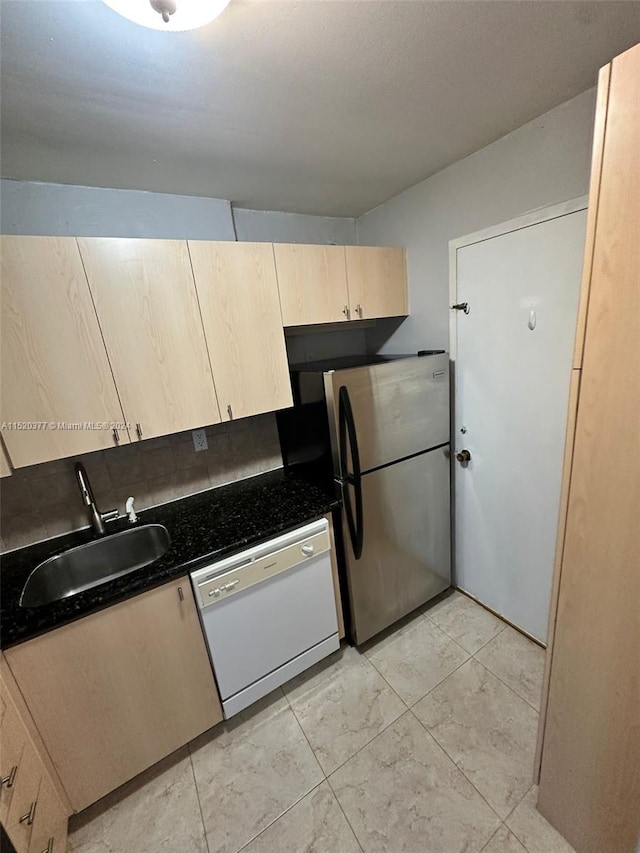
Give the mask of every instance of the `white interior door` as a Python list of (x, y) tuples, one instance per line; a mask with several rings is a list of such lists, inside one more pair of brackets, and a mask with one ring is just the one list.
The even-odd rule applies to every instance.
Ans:
[(469, 313), (455, 312), (456, 367), (455, 436), (454, 453), (466, 448), (472, 456), (465, 468), (455, 460), (456, 584), (535, 637), (546, 642), (560, 492), (565, 430), (586, 221), (585, 208), (523, 227), (461, 246), (457, 240), (456, 259), (457, 282), (456, 303), (468, 302)]

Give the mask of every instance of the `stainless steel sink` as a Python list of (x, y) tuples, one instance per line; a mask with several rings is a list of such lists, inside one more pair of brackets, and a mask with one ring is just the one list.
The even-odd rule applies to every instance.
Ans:
[(158, 524), (149, 524), (123, 531), (68, 550), (41, 563), (32, 571), (24, 586), (19, 603), (23, 607), (36, 607), (60, 600), (97, 586), (150, 564), (165, 554), (170, 545), (170, 537), (166, 528)]

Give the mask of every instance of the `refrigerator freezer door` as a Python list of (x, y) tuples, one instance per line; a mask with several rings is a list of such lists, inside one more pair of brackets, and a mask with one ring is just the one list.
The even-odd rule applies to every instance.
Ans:
[[(363, 548), (361, 558), (356, 559), (348, 529), (345, 523), (345, 551), (353, 633), (356, 644), (362, 643), (451, 585), (450, 532), (450, 480), (449, 447), (442, 447), (364, 475), (361, 480), (363, 507)], [(346, 484), (342, 488), (350, 493), (351, 503), (355, 499), (353, 485)]]
[(416, 357), (332, 372), (325, 375), (325, 385), (334, 459), (334, 470), (338, 476), (345, 477), (351, 468), (350, 459), (341, 461), (339, 443), (339, 408), (340, 388), (346, 387), (353, 415), (362, 471), (365, 472), (449, 441), (449, 360), (446, 354), (420, 358)]

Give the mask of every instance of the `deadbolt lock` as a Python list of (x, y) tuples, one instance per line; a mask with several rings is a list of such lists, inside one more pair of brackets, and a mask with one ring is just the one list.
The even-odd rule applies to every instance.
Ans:
[(471, 454), (469, 450), (464, 449), (456, 454), (456, 459), (463, 467), (467, 466), (471, 459)]

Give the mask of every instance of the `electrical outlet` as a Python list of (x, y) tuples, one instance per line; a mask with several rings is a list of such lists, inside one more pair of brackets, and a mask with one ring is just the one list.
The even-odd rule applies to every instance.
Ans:
[(194, 448), (196, 452), (203, 451), (208, 449), (208, 443), (205, 430), (203, 427), (202, 429), (192, 430), (192, 436), (193, 440)]

